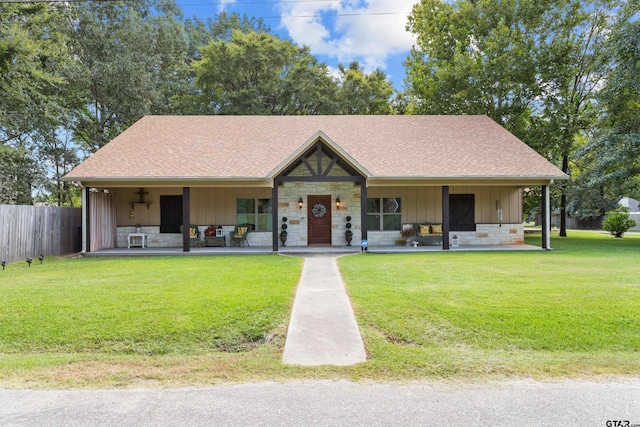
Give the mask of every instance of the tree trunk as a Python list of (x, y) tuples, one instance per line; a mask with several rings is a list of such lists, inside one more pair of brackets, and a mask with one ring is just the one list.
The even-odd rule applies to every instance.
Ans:
[[(562, 185), (561, 191), (560, 218), (560, 229), (559, 236), (563, 237), (567, 237), (566, 230), (566, 210), (567, 200), (566, 196), (567, 186), (567, 181), (564, 181)], [(562, 167), (562, 171), (567, 174), (568, 170), (568, 154), (565, 153), (563, 156)]]

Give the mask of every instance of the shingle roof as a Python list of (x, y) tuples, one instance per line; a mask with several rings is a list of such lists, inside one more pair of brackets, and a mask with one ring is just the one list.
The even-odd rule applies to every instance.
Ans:
[(266, 178), (312, 137), (321, 132), (365, 168), (370, 178), (479, 178), (535, 178), (562, 179), (566, 177), (561, 171), (517, 138), (486, 116), (145, 116), (69, 173), (66, 180), (115, 179), (183, 179)]

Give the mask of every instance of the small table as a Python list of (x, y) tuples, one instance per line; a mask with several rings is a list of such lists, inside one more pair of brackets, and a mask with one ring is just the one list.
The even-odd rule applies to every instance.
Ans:
[[(129, 233), (128, 236), (128, 247), (130, 250), (131, 246), (141, 246), (144, 250), (145, 246), (145, 242), (147, 247), (148, 247), (148, 235), (145, 233)], [(140, 242), (137, 242), (137, 238), (140, 238)]]
[(225, 236), (205, 236), (205, 243), (206, 247), (226, 247), (226, 240)]

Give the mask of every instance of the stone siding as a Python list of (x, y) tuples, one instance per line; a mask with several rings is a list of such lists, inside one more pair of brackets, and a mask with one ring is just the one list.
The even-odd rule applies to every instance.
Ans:
[[(149, 247), (182, 247), (183, 243), (182, 234), (178, 233), (160, 233), (159, 226), (142, 226), (140, 231), (147, 234)], [(247, 240), (250, 246), (271, 246), (271, 232), (251, 231), (247, 237)], [(129, 233), (137, 232), (135, 227), (127, 226), (127, 227), (117, 227), (117, 247), (124, 248), (128, 246), (127, 238)], [(230, 246), (230, 234), (236, 227), (232, 225), (223, 225), (223, 234), (226, 239), (226, 245)], [(198, 226), (200, 233), (199, 240), (204, 241), (205, 237), (204, 233), (208, 225)]]
[[(524, 244), (524, 228), (522, 224), (476, 224), (476, 232), (466, 231), (450, 231), (450, 244), (454, 235), (459, 238), (459, 245), (491, 245), (520, 244)], [(401, 239), (399, 231), (368, 231), (368, 241), (371, 246), (388, 245), (394, 245), (396, 241)]]
[(520, 244), (524, 244), (524, 229), (523, 224), (476, 224), (476, 232), (464, 231), (450, 231), (450, 240), (455, 234), (459, 239), (459, 245), (495, 245)]
[[(351, 182), (328, 183), (324, 182), (286, 182), (279, 190), (278, 214), (279, 218), (279, 232), (283, 217), (287, 217), (288, 232), (286, 245), (291, 247), (308, 246), (307, 205), (307, 195), (331, 195), (332, 230), (331, 241), (332, 246), (346, 246), (345, 234), (346, 230), (346, 217), (351, 215), (351, 220), (353, 236), (352, 245), (359, 246), (361, 238), (361, 224), (360, 209), (361, 205), (360, 192), (360, 187)], [(335, 206), (336, 197), (341, 197), (341, 206), (339, 210)], [(301, 210), (298, 206), (298, 201), (301, 197), (305, 203)]]

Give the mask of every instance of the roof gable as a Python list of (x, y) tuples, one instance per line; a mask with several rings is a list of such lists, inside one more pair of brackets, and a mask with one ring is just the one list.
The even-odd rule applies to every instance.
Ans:
[(285, 172), (290, 168), (299, 160), (306, 155), (317, 146), (318, 142), (324, 145), (330, 150), (338, 156), (359, 174), (366, 177), (372, 175), (363, 166), (347, 153), (337, 144), (322, 131), (319, 131), (309, 139), (271, 172), (268, 176), (269, 178), (273, 178)]

